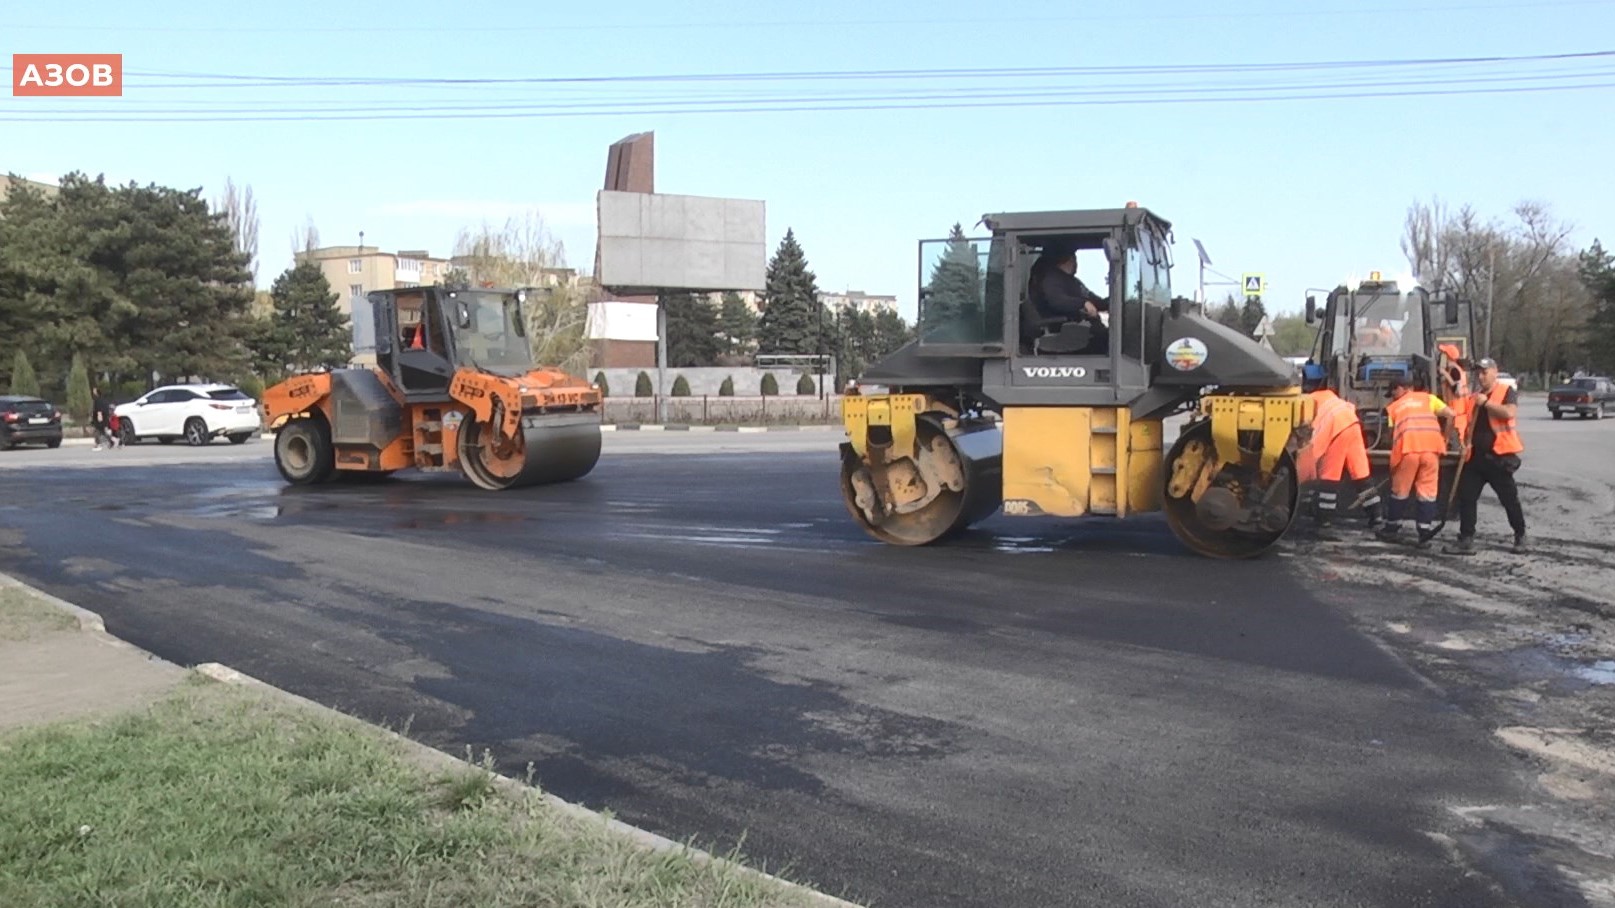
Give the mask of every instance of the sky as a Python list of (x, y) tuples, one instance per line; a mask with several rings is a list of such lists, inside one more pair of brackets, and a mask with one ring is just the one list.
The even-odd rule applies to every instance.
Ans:
[[(122, 53), (126, 85), (121, 99), (0, 98), (0, 170), (52, 181), (71, 171), (221, 194), (227, 178), (254, 191), (260, 214), (260, 286), (291, 264), (293, 231), (311, 218), (325, 244), (356, 243), (448, 255), (460, 229), (536, 210), (580, 269), (593, 267), (594, 207), (609, 144), (634, 132), (655, 131), (657, 191), (764, 200), (770, 253), (792, 228), (822, 289), (894, 294), (913, 318), (919, 242), (1001, 211), (1118, 207), (1133, 200), (1173, 222), (1175, 292), (1194, 295), (1198, 238), (1213, 259), (1207, 295), (1219, 300), (1245, 272), (1265, 274), (1269, 312), (1299, 311), (1308, 288), (1328, 288), (1371, 271), (1408, 272), (1398, 241), (1409, 205), (1434, 199), (1503, 220), (1520, 200), (1541, 201), (1572, 226), (1575, 245), (1615, 240), (1615, 2), (1591, 0), (1318, 0), (1314, 9), (1282, 0), (1165, 0), (1147, 5), (931, 1), (922, 7), (827, 0), (816, 4), (697, 3), (527, 4), (503, 0), (242, 4), (33, 1), (9, 10), (0, 34), (0, 64), (16, 53)], [(1513, 57), (1606, 53), (1533, 62)]]

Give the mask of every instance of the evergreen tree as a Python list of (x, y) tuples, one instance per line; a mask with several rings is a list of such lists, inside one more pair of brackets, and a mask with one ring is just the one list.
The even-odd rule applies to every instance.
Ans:
[(1239, 329), (1248, 336), (1254, 337), (1266, 315), (1265, 307), (1259, 296), (1246, 297), (1240, 312)]
[(676, 375), (670, 392), (670, 396), (681, 397), (686, 397), (691, 395), (691, 388), (687, 380), (682, 374)]
[(609, 387), (605, 373), (602, 371), (597, 371), (593, 381), (603, 398), (609, 396)]
[(650, 397), (655, 396), (655, 390), (652, 381), (647, 372), (641, 371), (637, 374), (634, 397)]
[(820, 300), (815, 274), (809, 269), (805, 255), (792, 230), (788, 230), (767, 267), (765, 295), (757, 331), (759, 352), (773, 354), (812, 354), (820, 352), (829, 315)]
[(773, 372), (766, 372), (763, 376), (760, 385), (760, 393), (764, 396), (769, 396), (778, 395), (779, 391), (778, 382)]
[(18, 349), (14, 361), (11, 375), (9, 392), (14, 395), (37, 397), (40, 395), (40, 386), (34, 370), (25, 353), (22, 349)]
[(340, 295), (332, 291), (322, 269), (313, 261), (305, 261), (288, 269), (276, 278), (270, 292), (274, 310), (269, 317), (259, 321), (249, 343), (259, 370), (278, 379), (289, 371), (302, 372), (339, 368), (349, 361), (352, 347), (348, 317), (338, 305)]
[(726, 376), (719, 389), (718, 396), (734, 396), (735, 391), (732, 376)]
[(93, 404), (93, 400), (88, 372), (83, 356), (74, 353), (68, 379), (66, 393), (66, 403), (69, 415), (78, 423), (82, 425), (89, 421)]
[(671, 367), (700, 367), (713, 365), (724, 347), (724, 339), (720, 335), (719, 313), (706, 295), (687, 292), (676, 292), (661, 295), (660, 304), (664, 307), (667, 327), (667, 365)]
[(725, 340), (725, 352), (733, 354), (749, 351), (756, 340), (758, 323), (758, 316), (737, 293), (730, 291), (723, 294), (719, 315), (719, 330)]
[(984, 283), (980, 261), (974, 245), (967, 240), (959, 223), (954, 223), (942, 256), (934, 267), (926, 289), (928, 297), (922, 311), (923, 327), (928, 334), (935, 332), (938, 340), (955, 339), (966, 342), (979, 340), (983, 327), (982, 311)]
[(1615, 371), (1615, 256), (1606, 250), (1596, 238), (1591, 247), (1580, 254), (1579, 275), (1593, 299), (1593, 308), (1586, 325), (1585, 346), (1591, 366), (1603, 372)]
[(800, 375), (796, 388), (797, 395), (812, 395), (817, 393), (817, 386), (812, 376), (805, 372)]
[(1242, 325), (1241, 310), (1240, 306), (1230, 294), (1216, 310), (1213, 316), (1213, 320), (1227, 327), (1240, 330)]

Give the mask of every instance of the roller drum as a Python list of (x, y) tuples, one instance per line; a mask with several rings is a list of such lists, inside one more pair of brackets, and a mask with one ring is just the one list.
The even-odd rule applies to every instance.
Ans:
[(946, 430), (933, 417), (918, 418), (915, 443), (920, 462), (900, 461), (888, 467), (902, 486), (915, 490), (913, 500), (901, 499), (895, 512), (874, 519), (864, 508), (877, 506), (868, 489), (874, 484), (870, 464), (851, 450), (851, 445), (843, 445), (842, 486), (846, 506), (862, 528), (877, 540), (896, 545), (923, 545), (942, 540), (994, 514), (1002, 504), (1002, 432), (996, 424), (974, 424)]
[(1181, 458), (1194, 456), (1195, 447), (1214, 458), (1210, 421), (1203, 421), (1188, 428), (1179, 437), (1168, 454), (1163, 472), (1168, 488), (1163, 489), (1163, 509), (1172, 532), (1193, 551), (1206, 557), (1236, 559), (1254, 558), (1268, 551), (1283, 538), (1296, 514), (1299, 500), (1296, 467), (1292, 455), (1286, 450), (1275, 467), (1274, 480), (1266, 489), (1258, 490), (1248, 483), (1249, 477), (1227, 476), (1227, 469), (1206, 490), (1198, 502), (1189, 495), (1174, 499), (1169, 488), (1175, 465)]
[(601, 419), (598, 413), (568, 413), (564, 414), (527, 414), (522, 417), (521, 444), (506, 447), (482, 445), (482, 436), (489, 431), (487, 427), (467, 422), (461, 432), (461, 465), (466, 474), (477, 486), (492, 490), (503, 490), (575, 480), (591, 472), (598, 462), (602, 445)]

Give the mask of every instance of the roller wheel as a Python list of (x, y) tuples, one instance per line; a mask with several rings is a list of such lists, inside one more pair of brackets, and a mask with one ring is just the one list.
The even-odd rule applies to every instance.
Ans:
[(841, 484), (845, 506), (865, 532), (882, 543), (907, 546), (926, 545), (946, 539), (995, 512), (1002, 503), (1001, 432), (997, 427), (981, 427), (950, 433), (929, 418), (918, 420), (916, 443), (918, 462), (902, 460), (887, 467), (899, 500), (893, 512), (880, 521), (872, 520), (867, 510), (877, 507), (870, 467), (847, 445), (843, 446)]
[(598, 460), (603, 445), (598, 414), (553, 414), (528, 427), (514, 440), (492, 440), (495, 432), (485, 425), (467, 419), (460, 430), (460, 465), (467, 477), (480, 488), (494, 491), (575, 480), (591, 472)]
[(1194, 552), (1210, 558), (1245, 559), (1261, 556), (1281, 540), (1293, 521), (1300, 502), (1294, 457), (1286, 450), (1275, 467), (1275, 480), (1279, 485), (1257, 520), (1247, 516), (1247, 492), (1238, 469), (1225, 467), (1197, 503), (1187, 494), (1174, 499), (1171, 488), (1174, 473), (1181, 468), (1188, 474), (1197, 474), (1200, 457), (1215, 458), (1210, 422), (1205, 420), (1182, 432), (1163, 465), (1168, 488), (1163, 493), (1164, 511), (1173, 533)]
[(292, 421), (277, 433), (274, 445), (275, 464), (285, 480), (295, 485), (310, 485), (326, 482), (334, 474), (334, 453), (328, 428), (322, 420), (307, 418)]

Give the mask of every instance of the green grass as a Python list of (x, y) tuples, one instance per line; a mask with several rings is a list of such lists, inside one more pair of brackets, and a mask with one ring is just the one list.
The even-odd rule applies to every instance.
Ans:
[(25, 590), (4, 586), (0, 591), (0, 642), (16, 642), (35, 638), (42, 634), (54, 631), (70, 629), (76, 626), (76, 619), (65, 612), (48, 604)]
[(110, 720), (40, 727), (0, 738), (0, 903), (8, 908), (251, 906), (442, 906), (576, 908), (658, 906), (783, 906), (808, 904), (802, 894), (714, 863), (641, 848), (598, 823), (580, 821), (552, 809), (536, 792), (519, 799), (497, 788), (486, 765), (445, 776), (411, 762), (395, 741), (361, 727), (281, 704), (251, 689), (197, 680), (148, 709)]

